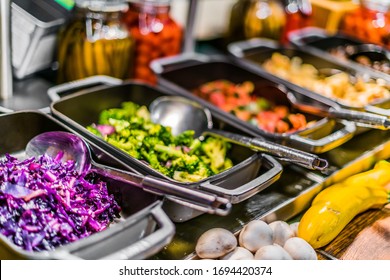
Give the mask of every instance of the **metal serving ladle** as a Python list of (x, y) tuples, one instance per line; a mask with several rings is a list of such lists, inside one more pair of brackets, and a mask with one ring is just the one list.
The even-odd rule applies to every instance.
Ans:
[(213, 129), (213, 124), (210, 111), (202, 106), (198, 103), (182, 97), (176, 96), (163, 96), (155, 99), (149, 106), (152, 121), (166, 126), (170, 126), (174, 135), (187, 130), (195, 130), (195, 137), (200, 137), (205, 134), (210, 134), (224, 139), (224, 140), (248, 147), (254, 150), (270, 154), (277, 157), (281, 160), (295, 163), (309, 169), (318, 170), (324, 170), (328, 165), (327, 161), (315, 155), (274, 143), (259, 137), (253, 138), (225, 131)]
[(159, 195), (164, 195), (171, 200), (181, 204), (210, 214), (227, 215), (231, 209), (231, 204), (228, 199), (224, 198), (197, 190), (195, 190), (183, 185), (179, 185), (148, 175), (141, 175), (114, 168), (97, 163), (92, 158), (90, 149), (88, 145), (83, 139), (76, 135), (68, 132), (58, 131), (45, 132), (36, 136), (29, 141), (26, 147), (26, 155), (30, 157), (37, 157), (45, 154), (51, 157), (56, 157), (59, 152), (64, 152), (62, 160), (66, 160), (71, 159), (75, 161), (75, 169), (81, 174), (92, 172), (136, 186)]
[(384, 130), (390, 129), (390, 120), (387, 116), (355, 110), (345, 109), (335, 104), (326, 104), (324, 100), (320, 101), (312, 100), (309, 102), (305, 102), (301, 99), (298, 99), (293, 93), (289, 92), (285, 95), (294, 107), (303, 112), (309, 113), (313, 115), (324, 117), (328, 117), (332, 118), (345, 120), (353, 122), (359, 126), (377, 129)]

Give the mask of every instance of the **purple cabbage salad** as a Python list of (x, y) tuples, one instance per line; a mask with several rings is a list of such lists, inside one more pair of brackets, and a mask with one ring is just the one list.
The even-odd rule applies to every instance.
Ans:
[(98, 178), (83, 174), (78, 174), (74, 167), (74, 161), (69, 160), (65, 162), (60, 161), (63, 154), (59, 153), (55, 159), (45, 155), (20, 160), (8, 154), (0, 161), (0, 233), (5, 236), (13, 243), (24, 250), (37, 252), (42, 251), (52, 250), (59, 246), (75, 241), (106, 229), (115, 219), (119, 218), (120, 208), (113, 196), (108, 193), (107, 186), (105, 182)]

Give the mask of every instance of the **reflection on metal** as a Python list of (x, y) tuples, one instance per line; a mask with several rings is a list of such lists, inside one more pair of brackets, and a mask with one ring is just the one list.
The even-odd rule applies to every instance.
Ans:
[(194, 52), (195, 50), (194, 26), (195, 22), (195, 18), (197, 7), (197, 0), (189, 0), (189, 4), (187, 17), (186, 28), (184, 36), (184, 41), (183, 52), (185, 53), (190, 52)]
[(10, 40), (10, 4), (11, 0), (1, 0), (0, 3), (0, 65), (0, 99), (7, 99), (11, 97), (13, 92), (12, 83), (11, 53)]

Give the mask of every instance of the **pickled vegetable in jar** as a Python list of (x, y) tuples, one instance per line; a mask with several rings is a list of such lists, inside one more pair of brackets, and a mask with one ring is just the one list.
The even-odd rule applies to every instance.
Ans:
[(251, 0), (239, 0), (235, 3), (234, 3), (230, 11), (230, 16), (228, 28), (226, 34), (226, 42), (228, 43), (236, 41), (244, 40), (245, 39), (244, 28), (244, 19), (251, 2)]
[(282, 43), (289, 43), (288, 36), (289, 32), (306, 27), (310, 26), (312, 23), (312, 9), (311, 4), (309, 0), (284, 0), (285, 4), (286, 22), (281, 40)]
[(157, 82), (157, 78), (149, 66), (150, 62), (155, 59), (178, 54), (181, 50), (183, 30), (170, 16), (170, 0), (129, 0), (129, 9), (126, 13), (124, 20), (130, 32), (135, 39), (136, 45), (135, 51), (134, 72), (134, 78), (154, 84)]
[(132, 64), (134, 48), (134, 41), (120, 19), (128, 7), (127, 3), (123, 0), (113, 0), (109, 1), (97, 0), (76, 0), (75, 5), (74, 16), (63, 30), (59, 34), (58, 59), (59, 66), (58, 77), (59, 82), (65, 82), (84, 78), (89, 76), (98, 75), (106, 75), (122, 79), (128, 78)]
[(286, 16), (283, 5), (278, 1), (256, 0), (251, 0), (249, 7), (244, 20), (244, 34), (247, 39), (255, 37), (262, 37), (277, 40), (281, 40), (282, 33), (286, 23)]
[(380, 45), (389, 48), (390, 46), (390, 0), (360, 0), (360, 7), (353, 12), (346, 14), (340, 26), (341, 31), (349, 35), (357, 38), (363, 41)]

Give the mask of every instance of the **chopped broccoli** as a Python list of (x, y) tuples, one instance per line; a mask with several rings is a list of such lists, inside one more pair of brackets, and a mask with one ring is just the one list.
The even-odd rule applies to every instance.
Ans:
[(130, 126), (130, 123), (128, 121), (119, 119), (109, 118), (107, 124), (114, 126), (115, 130), (119, 133)]
[(136, 116), (141, 118), (145, 120), (143, 121), (149, 121), (150, 119), (150, 114), (146, 106), (141, 106), (136, 112)]
[(121, 109), (126, 112), (127, 115), (130, 116), (136, 115), (136, 113), (139, 107), (139, 105), (132, 102), (122, 102), (121, 105), (122, 108)]
[(169, 146), (161, 145), (157, 144), (156, 146), (155, 144), (154, 150), (161, 153), (166, 153), (169, 157), (178, 158), (182, 157), (183, 155), (183, 151), (182, 153), (181, 149), (176, 149), (176, 147), (174, 146)]
[(200, 148), (202, 144), (202, 142), (198, 139), (194, 139), (192, 143), (189, 147), (189, 154), (193, 154), (197, 153), (197, 152)]
[(175, 144), (179, 146), (185, 146), (189, 147), (192, 143), (194, 141), (194, 137), (195, 131), (193, 130), (187, 130), (177, 135), (174, 140)]
[(204, 176), (196, 174), (191, 174), (185, 171), (175, 171), (173, 175), (173, 179), (180, 182), (196, 182), (201, 180), (205, 178)]
[(225, 164), (226, 154), (230, 144), (223, 140), (219, 138), (209, 137), (207, 137), (202, 144), (201, 147), (204, 152), (210, 159), (211, 160), (210, 165), (211, 170), (215, 173), (219, 173), (222, 168), (223, 170), (223, 168)]
[(232, 161), (225, 156), (230, 145), (220, 139), (209, 137), (203, 142), (198, 139), (194, 139), (194, 131), (190, 130), (184, 132), (176, 136), (173, 136), (170, 127), (152, 123), (150, 119), (150, 114), (146, 106), (140, 106), (131, 102), (123, 102), (120, 108), (113, 108), (102, 111), (99, 117), (99, 124), (107, 124), (112, 125), (116, 130), (112, 133), (102, 135), (94, 124), (87, 126), (88, 130), (137, 159), (146, 161), (152, 168), (163, 174), (181, 182), (193, 182), (198, 181), (218, 173), (234, 165)]

